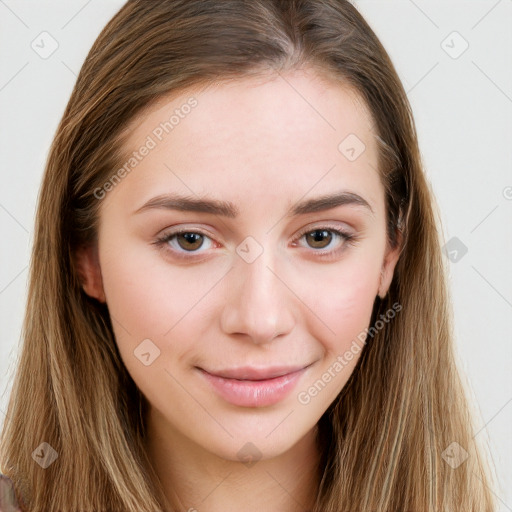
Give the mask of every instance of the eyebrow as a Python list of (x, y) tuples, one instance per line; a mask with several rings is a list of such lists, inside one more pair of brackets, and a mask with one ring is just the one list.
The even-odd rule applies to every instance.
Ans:
[[(147, 202), (133, 213), (137, 214), (148, 210), (157, 209), (161, 209), (196, 212), (213, 214), (235, 219), (241, 211), (232, 203), (215, 199), (201, 198), (195, 198), (188, 196), (182, 196), (175, 194), (165, 194), (154, 197)], [(362, 197), (356, 193), (345, 191), (333, 193), (302, 201), (296, 204), (285, 215), (289, 217), (323, 211), (346, 205), (356, 206), (365, 208), (374, 216), (374, 211), (368, 202)]]

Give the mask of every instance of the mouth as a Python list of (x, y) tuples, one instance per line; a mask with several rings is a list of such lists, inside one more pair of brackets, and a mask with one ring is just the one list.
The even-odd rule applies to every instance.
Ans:
[(263, 407), (273, 405), (285, 399), (295, 386), (310, 365), (293, 367), (287, 366), (260, 368), (246, 367), (209, 371), (197, 367), (201, 374), (213, 389), (221, 398), (235, 406), (246, 407)]

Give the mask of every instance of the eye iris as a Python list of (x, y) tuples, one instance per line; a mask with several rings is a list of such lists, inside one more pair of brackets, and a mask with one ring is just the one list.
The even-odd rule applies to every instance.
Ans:
[[(329, 245), (332, 239), (332, 234), (327, 230), (315, 230), (305, 235), (307, 239), (309, 245), (315, 248), (324, 248)], [(315, 245), (319, 243), (325, 245)], [(326, 240), (328, 242), (325, 244)]]
[[(177, 239), (180, 246), (181, 247), (186, 250), (192, 250), (200, 248), (204, 241), (201, 234), (197, 233), (181, 233), (177, 235)], [(183, 239), (185, 242), (185, 247), (182, 243)]]

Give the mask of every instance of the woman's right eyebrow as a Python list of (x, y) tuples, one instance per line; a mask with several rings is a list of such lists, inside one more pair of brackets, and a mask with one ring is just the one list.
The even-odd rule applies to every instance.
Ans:
[(238, 208), (232, 203), (210, 198), (197, 198), (189, 196), (183, 196), (175, 194), (163, 194), (154, 197), (148, 201), (133, 213), (136, 214), (153, 209), (163, 209), (209, 213), (231, 218), (236, 218), (239, 213)]
[[(240, 212), (237, 206), (230, 202), (220, 200), (207, 197), (200, 198), (175, 194), (164, 194), (153, 197), (133, 213), (136, 214), (154, 209), (163, 209), (207, 213), (230, 218), (236, 218)], [(328, 210), (341, 206), (349, 205), (364, 208), (372, 216), (376, 215), (368, 201), (356, 193), (347, 191), (341, 191), (336, 193), (324, 195), (314, 198), (305, 200), (293, 205), (288, 211), (286, 216), (290, 217)]]

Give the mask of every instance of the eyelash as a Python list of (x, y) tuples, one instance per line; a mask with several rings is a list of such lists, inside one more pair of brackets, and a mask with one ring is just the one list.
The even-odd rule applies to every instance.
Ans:
[[(359, 238), (355, 235), (344, 231), (336, 227), (325, 225), (303, 230), (297, 235), (293, 242), (294, 244), (301, 239), (304, 235), (318, 231), (327, 231), (334, 234), (343, 240), (342, 246), (333, 250), (326, 249), (318, 250), (311, 248), (312, 252), (320, 258), (326, 258), (335, 256), (346, 248), (346, 245), (353, 246)], [(187, 260), (194, 259), (196, 251), (190, 251), (171, 249), (169, 246), (169, 242), (179, 235), (184, 233), (191, 234), (197, 234), (208, 238), (212, 238), (201, 230), (187, 229), (180, 229), (166, 234), (156, 239), (153, 244), (163, 250), (171, 252), (175, 257)]]

